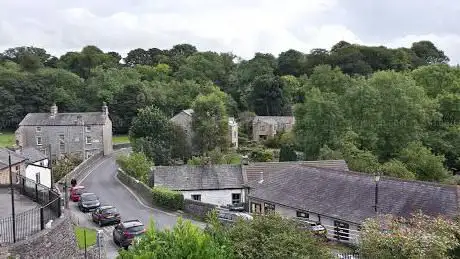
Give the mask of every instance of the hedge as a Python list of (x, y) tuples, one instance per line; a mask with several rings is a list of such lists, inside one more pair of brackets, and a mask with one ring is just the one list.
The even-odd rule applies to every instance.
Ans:
[(163, 187), (154, 187), (153, 189), (152, 187), (153, 198), (153, 202), (157, 205), (167, 209), (176, 210), (183, 210), (184, 200), (183, 194), (179, 192), (173, 191)]

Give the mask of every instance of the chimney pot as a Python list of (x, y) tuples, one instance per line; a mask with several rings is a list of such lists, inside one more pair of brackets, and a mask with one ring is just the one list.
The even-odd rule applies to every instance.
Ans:
[(102, 109), (103, 115), (107, 116), (109, 113), (108, 108), (105, 101), (104, 103), (103, 101)]
[(58, 112), (58, 108), (54, 102), (53, 105), (52, 105), (50, 110), (51, 116), (55, 116)]

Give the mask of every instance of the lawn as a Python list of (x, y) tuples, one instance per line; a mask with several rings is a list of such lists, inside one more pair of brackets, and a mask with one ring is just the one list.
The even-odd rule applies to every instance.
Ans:
[(86, 247), (92, 246), (92, 245), (96, 244), (96, 230), (82, 227), (76, 226), (75, 225), (74, 230), (77, 242), (78, 245), (80, 249), (84, 249), (85, 247), (85, 240), (84, 236), (85, 236), (84, 232), (86, 231)]
[(114, 144), (124, 143), (128, 143), (130, 142), (129, 139), (128, 135), (116, 135), (114, 136), (113, 136), (112, 140)]
[(6, 147), (13, 146), (14, 144), (14, 142), (15, 136), (13, 132), (0, 132), (0, 147)]

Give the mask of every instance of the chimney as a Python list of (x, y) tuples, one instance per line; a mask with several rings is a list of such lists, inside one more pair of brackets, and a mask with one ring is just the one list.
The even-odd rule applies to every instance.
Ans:
[(260, 180), (257, 182), (260, 184), (262, 184), (264, 180), (263, 176), (263, 172), (261, 170), (260, 175)]
[(103, 114), (103, 115), (107, 116), (109, 112), (108, 113), (108, 108), (106, 104), (106, 102), (103, 102), (102, 110)]
[(249, 163), (249, 159), (247, 155), (243, 155), (241, 158), (241, 164), (244, 165), (248, 165)]
[(50, 110), (51, 116), (55, 117), (54, 116), (58, 113), (58, 108), (54, 102), (53, 105), (52, 105)]

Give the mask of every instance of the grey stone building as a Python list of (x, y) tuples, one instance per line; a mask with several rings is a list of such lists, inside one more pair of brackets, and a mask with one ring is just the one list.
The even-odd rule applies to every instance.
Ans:
[(15, 133), (16, 141), (16, 145), (22, 148), (33, 147), (48, 155), (50, 146), (52, 157), (58, 159), (67, 154), (73, 154), (85, 159), (93, 155), (102, 151), (106, 155), (112, 153), (112, 123), (108, 115), (109, 114), (107, 105), (103, 103), (102, 112), (63, 113), (58, 113), (58, 107), (54, 104), (51, 108), (50, 113), (29, 113), (24, 117)]
[[(192, 146), (192, 140), (193, 136), (192, 127), (192, 117), (194, 112), (193, 109), (188, 109), (182, 111), (170, 119), (170, 121), (184, 129), (187, 139), (188, 143)], [(228, 135), (229, 143), (232, 148), (238, 148), (238, 124), (234, 117), (228, 117)]]
[(295, 123), (295, 117), (291, 116), (255, 116), (252, 123), (253, 131), (253, 140), (258, 141), (261, 139), (266, 139), (269, 137), (273, 137), (277, 134), (281, 132), (287, 132), (291, 131)]

